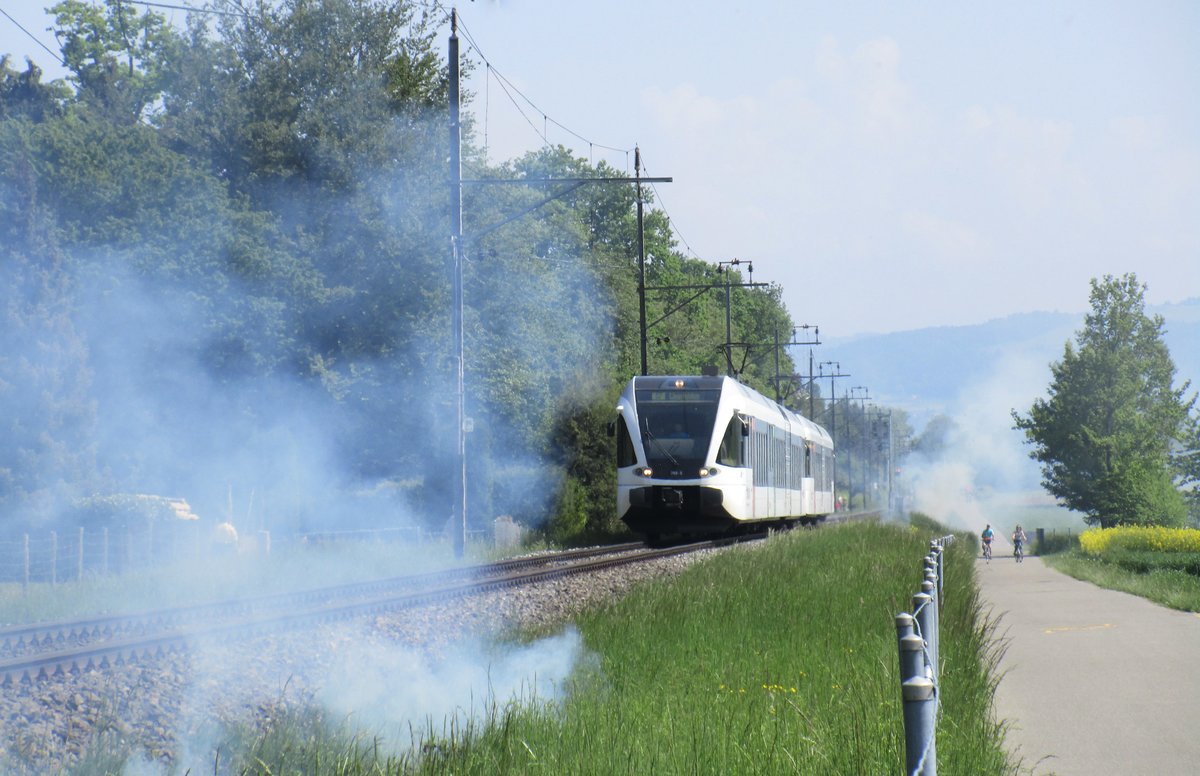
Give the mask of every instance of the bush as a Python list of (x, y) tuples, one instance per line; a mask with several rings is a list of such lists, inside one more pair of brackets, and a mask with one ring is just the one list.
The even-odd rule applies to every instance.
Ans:
[(563, 481), (555, 511), (546, 530), (550, 539), (558, 545), (568, 545), (581, 536), (587, 525), (587, 495), (585, 486), (574, 477), (568, 475)]
[(1169, 528), (1161, 526), (1122, 526), (1113, 528), (1085, 530), (1080, 536), (1080, 546), (1085, 553), (1092, 555), (1104, 555), (1110, 552), (1123, 551), (1151, 551), (1163, 553), (1200, 553), (1200, 530), (1187, 528)]

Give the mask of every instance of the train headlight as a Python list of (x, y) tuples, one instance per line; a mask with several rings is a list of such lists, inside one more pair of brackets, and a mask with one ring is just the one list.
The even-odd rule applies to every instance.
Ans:
[(634, 470), (635, 475), (650, 478), (653, 474), (653, 470), (649, 467), (639, 467)]
[(702, 467), (699, 471), (699, 475), (701, 478), (713, 476), (717, 474), (720, 470), (716, 466), (712, 467)]

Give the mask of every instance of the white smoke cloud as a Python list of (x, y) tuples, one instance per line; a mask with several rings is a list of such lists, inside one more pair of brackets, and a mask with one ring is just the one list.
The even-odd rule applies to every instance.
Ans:
[(567, 679), (584, 654), (583, 641), (573, 626), (556, 635), (521, 646), (498, 647), (470, 640), (435, 658), (420, 650), (392, 645), (357, 643), (339, 656), (318, 696), (324, 707), (337, 715), (355, 720), (359, 727), (387, 732), (412, 728), (420, 734), (433, 732), (425, 727), (431, 724), (436, 731), (444, 723), (479, 725), (487, 720), (490, 709), (502, 709), (509, 704), (549, 703), (558, 700)]
[(1040, 489), (1040, 474), (1037, 464), (1029, 457), (1023, 434), (1013, 428), (1012, 409), (1024, 414), (1038, 396), (1043, 395), (1050, 374), (1045, 362), (1014, 350), (1001, 353), (991, 374), (963, 388), (948, 413), (956, 424), (947, 436), (945, 449), (933, 460), (914, 454), (906, 466), (903, 485), (910, 494), (908, 508), (928, 514), (948, 526), (979, 533), (990, 523), (1004, 545), (1004, 537), (1019, 521), (1030, 527), (1028, 520), (1035, 514), (1029, 510), (1036, 507), (1038, 519), (1045, 519), (1050, 511), (1058, 511), (1057, 520), (1073, 520), (1065, 510), (1048, 510), (1054, 500)]

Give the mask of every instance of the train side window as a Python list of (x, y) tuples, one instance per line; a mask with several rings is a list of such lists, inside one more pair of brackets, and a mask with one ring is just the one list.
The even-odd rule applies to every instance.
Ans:
[(745, 437), (743, 437), (743, 423), (736, 414), (731, 419), (721, 440), (715, 463), (727, 466), (740, 467), (745, 466)]
[(618, 418), (617, 453), (617, 464), (618, 468), (622, 468), (631, 466), (637, 463), (636, 455), (629, 430), (624, 416)]
[(813, 447), (811, 443), (805, 443), (804, 448), (804, 467), (805, 477), (813, 477), (812, 466), (812, 451)]

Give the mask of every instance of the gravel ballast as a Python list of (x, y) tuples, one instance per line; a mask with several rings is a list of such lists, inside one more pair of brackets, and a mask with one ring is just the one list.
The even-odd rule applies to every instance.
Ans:
[(380, 728), (405, 724), (404, 715), (433, 720), (440, 713), (456, 714), (490, 688), (502, 694), (503, 673), (512, 672), (518, 689), (528, 682), (520, 673), (533, 670), (544, 680), (560, 659), (564, 675), (580, 649), (577, 636), (546, 639), (538, 654), (506, 655), (493, 644), (497, 636), (515, 628), (561, 633), (579, 612), (620, 598), (635, 585), (669, 577), (718, 550), (707, 550), (471, 596), (374, 617), (221, 644), (197, 644), (188, 649), (104, 671), (88, 671), (0, 689), (0, 730), (6, 755), (0, 765), (5, 773), (50, 774), (74, 763), (99, 739), (106, 746), (129, 746), (151, 763), (184, 765), (206, 763), (211, 772), (212, 733), (226, 723), (246, 723), (288, 707), (315, 701), (332, 705), (334, 711)]

